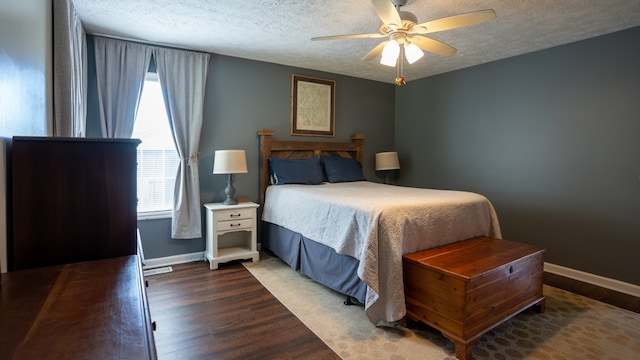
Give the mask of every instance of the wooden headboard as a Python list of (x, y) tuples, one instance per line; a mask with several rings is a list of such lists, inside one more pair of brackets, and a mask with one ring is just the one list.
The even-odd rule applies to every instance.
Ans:
[(350, 143), (338, 142), (306, 141), (294, 141), (290, 140), (286, 141), (273, 140), (274, 131), (270, 129), (262, 129), (257, 131), (260, 138), (260, 202), (264, 206), (264, 198), (269, 179), (268, 159), (271, 157), (295, 159), (303, 159), (311, 157), (315, 155), (350, 157), (355, 159), (361, 163), (363, 158), (363, 143), (365, 138), (365, 134), (352, 134)]

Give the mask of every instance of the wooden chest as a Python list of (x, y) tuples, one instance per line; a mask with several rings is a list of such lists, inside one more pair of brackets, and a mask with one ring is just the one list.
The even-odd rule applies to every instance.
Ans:
[(539, 305), (539, 311), (544, 311), (543, 282), (543, 266), (545, 249), (531, 245), (513, 241), (484, 237), (478, 237), (403, 256), (403, 272), (407, 314), (410, 319), (421, 321), (437, 329), (455, 344), (457, 357), (464, 360), (471, 359), (472, 347), (484, 333), (533, 305)]

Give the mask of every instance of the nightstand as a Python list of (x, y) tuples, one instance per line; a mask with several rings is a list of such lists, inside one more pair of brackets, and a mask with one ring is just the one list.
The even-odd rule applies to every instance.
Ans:
[(229, 261), (247, 259), (251, 258), (253, 262), (259, 261), (259, 254), (257, 250), (257, 209), (260, 205), (250, 202), (243, 202), (236, 205), (225, 205), (222, 203), (214, 203), (204, 204), (206, 211), (206, 248), (205, 257), (209, 261), (211, 270), (217, 269), (219, 263), (224, 263)]

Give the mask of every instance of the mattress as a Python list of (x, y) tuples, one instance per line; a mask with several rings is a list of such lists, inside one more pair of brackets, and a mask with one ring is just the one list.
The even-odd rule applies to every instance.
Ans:
[(267, 187), (262, 220), (288, 229), (314, 241), (332, 248), (336, 253), (353, 257), (358, 260), (357, 275), (367, 286), (365, 301), (365, 311), (369, 320), (375, 324), (400, 320), (406, 313), (402, 280), (402, 255), (478, 236), (501, 237), (498, 219), (493, 206), (485, 196), (470, 192), (413, 188), (359, 181), (343, 183), (324, 183), (320, 185), (280, 185)]

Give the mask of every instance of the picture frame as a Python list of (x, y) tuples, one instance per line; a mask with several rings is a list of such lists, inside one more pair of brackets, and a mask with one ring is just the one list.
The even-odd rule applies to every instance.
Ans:
[(335, 81), (308, 76), (293, 74), (292, 79), (291, 123), (291, 135), (335, 137)]

